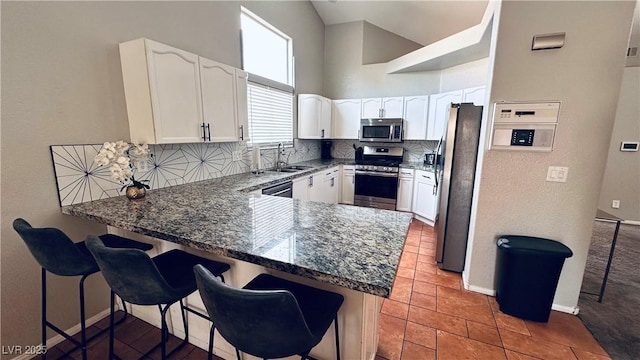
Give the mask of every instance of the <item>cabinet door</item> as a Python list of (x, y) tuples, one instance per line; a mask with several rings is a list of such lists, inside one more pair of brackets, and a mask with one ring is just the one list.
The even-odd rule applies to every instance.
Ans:
[(383, 111), (382, 113), (382, 117), (387, 118), (402, 118), (403, 114), (403, 110), (404, 106), (403, 97), (388, 97), (382, 99), (382, 107)]
[(462, 102), (468, 103), (466, 102), (473, 103), (474, 105), (485, 106), (485, 86), (463, 89), (463, 98)]
[(435, 184), (432, 174), (422, 171), (416, 171), (414, 185), (413, 208), (413, 212), (429, 220), (435, 220), (436, 195), (434, 193), (434, 188)]
[(342, 99), (342, 100), (333, 100), (332, 126), (333, 134), (333, 138), (340, 139), (358, 139), (358, 133), (360, 125), (361, 115), (361, 99)]
[(349, 204), (353, 205), (354, 201), (355, 183), (355, 168), (352, 166), (343, 166), (343, 172), (341, 184), (341, 197), (340, 202), (343, 204)]
[(236, 101), (236, 73), (233, 67), (200, 57), (200, 69), (202, 93), (203, 114), (204, 122), (210, 128), (206, 131), (210, 137), (209, 141), (218, 142), (238, 141), (238, 129)]
[(440, 140), (445, 134), (451, 103), (460, 103), (462, 100), (462, 90), (455, 91), (446, 93), (431, 95), (429, 101), (429, 110), (428, 123), (427, 140)]
[(381, 112), (382, 107), (381, 98), (366, 98), (362, 100), (362, 118), (366, 119), (371, 118), (378, 118), (382, 117), (382, 110)]
[(307, 200), (309, 199), (309, 184), (310, 182), (309, 177), (305, 177), (293, 180), (292, 189), (292, 196), (294, 199)]
[(323, 173), (319, 172), (309, 176), (309, 200), (319, 202), (325, 202), (326, 197), (324, 189)]
[(413, 190), (414, 178), (413, 170), (409, 169), (401, 169), (399, 176), (399, 183), (398, 194), (397, 199), (396, 210), (400, 211), (404, 211), (411, 212), (412, 208)]
[(239, 133), (237, 138), (241, 141), (249, 141), (248, 124), (248, 115), (247, 82), (247, 73), (240, 69), (235, 69), (236, 77), (236, 96), (237, 122)]
[(321, 138), (332, 138), (331, 116), (332, 110), (332, 103), (330, 99), (324, 97), (320, 97), (321, 105), (321, 114), (318, 123), (318, 131)]
[(201, 99), (201, 93), (199, 63), (197, 55), (149, 40), (145, 40), (149, 79), (149, 84), (153, 113), (156, 143), (176, 143), (203, 142), (203, 134), (201, 126), (203, 122)]
[(298, 137), (305, 139), (319, 139), (320, 135), (318, 131), (319, 124), (319, 120), (322, 115), (322, 101), (319, 96), (311, 94), (300, 94), (298, 97)]
[(404, 98), (404, 140), (426, 140), (427, 133), (429, 96), (410, 96)]

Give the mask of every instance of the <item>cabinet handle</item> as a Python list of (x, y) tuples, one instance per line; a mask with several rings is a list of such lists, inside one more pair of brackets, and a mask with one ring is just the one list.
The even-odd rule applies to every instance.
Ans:
[(202, 137), (203, 141), (204, 141), (208, 140), (206, 138), (205, 126), (205, 123), (203, 122), (201, 126), (202, 130)]
[(331, 178), (331, 187), (334, 187), (335, 182), (335, 178)]
[(325, 136), (325, 131), (323, 128), (321, 131), (321, 138), (324, 138)]
[(352, 184), (355, 184), (355, 176), (353, 176), (352, 179)]
[(309, 180), (308, 186), (311, 187), (313, 186), (313, 176), (311, 176), (310, 175)]
[(383, 117), (382, 112), (384, 110), (380, 109), (379, 110), (378, 116), (381, 117)]
[(244, 126), (242, 125), (240, 125), (240, 140), (244, 140)]
[(436, 195), (436, 190), (437, 192), (436, 188), (437, 189), (435, 185), (433, 187), (432, 194), (435, 195)]
[(211, 134), (210, 127), (210, 123), (207, 123), (206, 128), (207, 126), (208, 141), (211, 141)]

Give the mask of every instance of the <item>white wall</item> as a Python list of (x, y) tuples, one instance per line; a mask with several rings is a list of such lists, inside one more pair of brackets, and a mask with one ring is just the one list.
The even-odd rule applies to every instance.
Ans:
[[(15, 217), (25, 217), (35, 226), (54, 226), (62, 229), (75, 239), (105, 232), (105, 227), (60, 214), (49, 144), (96, 144), (109, 140), (128, 139), (129, 135), (117, 43), (141, 37), (147, 37), (240, 68), (240, 2), (1, 2), (2, 49), (2, 133), (1, 189), (3, 196), (1, 206), (1, 299), (2, 345), (34, 345), (40, 342), (39, 328), (40, 314), (39, 267), (10, 225)], [(307, 92), (322, 92), (324, 25), (309, 2), (246, 2), (249, 9), (293, 37), (297, 69), (297, 89)], [(49, 298), (50, 319), (65, 330), (78, 323), (77, 279), (49, 276)], [(87, 282), (88, 317), (108, 308), (108, 291), (100, 275), (93, 275)]]
[(441, 70), (440, 79), (440, 92), (447, 92), (467, 88), (487, 85), (487, 80), (489, 69), (489, 57), (453, 67)]
[[(475, 222), (464, 276), (472, 287), (489, 291), (495, 288), (497, 237), (504, 234), (517, 234), (537, 236), (558, 240), (571, 248), (575, 255), (565, 263), (554, 302), (568, 309), (576, 306), (582, 279), (614, 118), (634, 2), (508, 1), (502, 3), (492, 79), (491, 102), (503, 100), (558, 100), (562, 102), (558, 127), (553, 152), (537, 153), (505, 151), (486, 151), (481, 169), (480, 186), (476, 191)], [(533, 35), (566, 31), (566, 43), (562, 49), (532, 52), (530, 48)], [(569, 167), (567, 183), (545, 182), (547, 168), (552, 165)]]
[(324, 95), (332, 99), (414, 95), (421, 95), (437, 93), (439, 88), (439, 71), (388, 75), (386, 71), (386, 64), (375, 64), (363, 65), (363, 31), (364, 23), (361, 21), (342, 24), (326, 26), (325, 31), (324, 76)]
[[(640, 222), (640, 152), (621, 152), (620, 147), (622, 141), (640, 141), (640, 67), (628, 67), (624, 69), (621, 88), (615, 117), (615, 121), (608, 152), (607, 162), (598, 205), (600, 209), (626, 220)], [(614, 199), (620, 200), (620, 208), (614, 210), (611, 206)]]

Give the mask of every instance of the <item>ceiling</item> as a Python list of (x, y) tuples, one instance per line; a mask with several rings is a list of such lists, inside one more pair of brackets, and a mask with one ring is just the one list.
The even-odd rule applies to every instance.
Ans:
[(334, 0), (310, 0), (323, 22), (327, 25), (358, 21), (366, 21), (381, 28), (406, 38), (424, 46), (459, 32), (479, 23), (482, 19), (488, 0), (464, 1), (357, 1)]
[[(311, 0), (312, 4), (325, 24), (330, 25), (358, 21), (366, 21), (381, 28), (425, 46), (469, 28), (481, 22), (488, 0), (454, 1), (360, 1), (338, 0)], [(631, 34), (629, 47), (640, 47), (640, 0), (637, 0), (634, 15), (634, 21)], [(627, 58), (627, 66), (640, 66), (640, 54), (636, 58)]]

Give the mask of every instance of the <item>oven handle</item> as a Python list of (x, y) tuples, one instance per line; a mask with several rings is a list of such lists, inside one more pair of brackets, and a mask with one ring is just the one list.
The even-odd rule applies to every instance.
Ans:
[(355, 173), (357, 175), (377, 176), (382, 177), (393, 177), (397, 178), (399, 174), (395, 173), (373, 172), (374, 171), (364, 171), (356, 170)]

